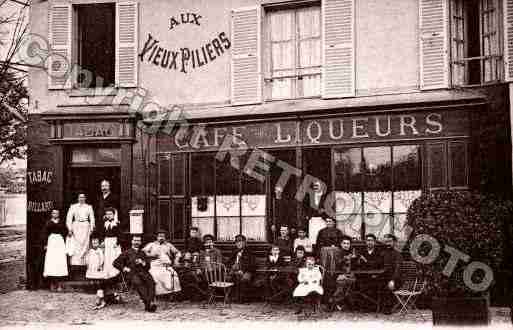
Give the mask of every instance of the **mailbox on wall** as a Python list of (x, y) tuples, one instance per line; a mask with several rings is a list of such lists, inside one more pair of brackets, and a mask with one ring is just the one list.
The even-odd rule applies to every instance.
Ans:
[(137, 210), (130, 210), (129, 214), (130, 216), (130, 234), (142, 234), (143, 232), (143, 220), (144, 210), (140, 209), (135, 209)]

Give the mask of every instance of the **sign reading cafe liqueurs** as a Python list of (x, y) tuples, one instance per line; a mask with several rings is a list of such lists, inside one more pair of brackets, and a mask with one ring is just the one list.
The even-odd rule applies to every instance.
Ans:
[[(218, 57), (222, 56), (231, 46), (231, 43), (225, 32), (220, 32), (209, 40), (204, 41), (199, 48), (178, 47), (174, 48), (167, 47), (163, 47), (160, 41), (156, 37), (149, 33), (142, 50), (139, 54), (140, 61), (150, 63), (163, 69), (170, 69), (177, 70), (183, 73), (187, 73), (193, 70), (201, 67), (213, 61)], [(174, 18), (174, 16), (169, 19), (169, 30), (173, 30), (178, 26), (187, 24), (187, 26), (201, 26), (200, 21), (202, 16), (196, 13), (182, 13)]]

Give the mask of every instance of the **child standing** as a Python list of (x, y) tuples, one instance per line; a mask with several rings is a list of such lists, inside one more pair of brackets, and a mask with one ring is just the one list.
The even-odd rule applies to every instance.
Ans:
[(99, 309), (105, 307), (106, 303), (104, 297), (103, 282), (105, 278), (104, 263), (105, 259), (104, 254), (100, 246), (100, 242), (99, 238), (95, 233), (91, 237), (91, 249), (87, 252), (86, 256), (87, 268), (86, 274), (86, 278), (93, 281), (97, 289), (97, 300), (96, 304), (95, 309)]
[(299, 284), (295, 289), (292, 296), (298, 298), (298, 309), (295, 314), (298, 314), (302, 312), (302, 306), (306, 298), (313, 299), (315, 304), (319, 304), (320, 299), (324, 292), (322, 286), (321, 287), (322, 274), (318, 266), (315, 265), (315, 261), (314, 257), (310, 256), (306, 258), (306, 267), (304, 267), (299, 269), (298, 280)]
[(43, 276), (49, 279), (50, 283), (50, 291), (62, 291), (62, 287), (58, 282), (58, 278), (64, 277), (68, 275), (67, 258), (65, 251), (65, 244), (64, 239), (67, 234), (67, 230), (65, 224), (59, 220), (59, 210), (54, 209), (51, 213), (51, 219), (46, 223), (43, 231), (45, 246), (45, 256)]

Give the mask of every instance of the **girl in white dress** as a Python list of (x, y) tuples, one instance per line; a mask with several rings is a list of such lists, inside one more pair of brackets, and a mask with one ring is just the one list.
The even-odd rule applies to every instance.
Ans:
[(319, 301), (324, 292), (321, 283), (323, 276), (318, 266), (315, 265), (315, 261), (314, 257), (309, 256), (306, 260), (306, 266), (299, 269), (298, 280), (299, 284), (295, 289), (293, 293), (293, 297), (297, 297), (299, 308), (296, 313), (299, 314), (302, 310), (302, 306), (304, 302), (305, 298), (309, 298), (314, 299), (315, 303)]
[(58, 283), (58, 279), (68, 275), (67, 263), (67, 259), (65, 251), (65, 245), (64, 238), (66, 237), (67, 231), (66, 227), (63, 222), (60, 221), (59, 216), (59, 210), (54, 209), (51, 213), (51, 219), (47, 222), (43, 231), (45, 246), (45, 256), (43, 276), (49, 279), (50, 283), (50, 291), (62, 291), (62, 286)]
[(102, 283), (106, 277), (104, 267), (104, 263), (105, 259), (103, 251), (100, 247), (100, 239), (96, 236), (91, 236), (91, 249), (87, 253), (85, 257), (87, 263), (86, 278), (93, 281), (97, 289), (97, 297), (96, 308), (101, 308), (105, 307), (106, 303), (104, 298), (103, 283)]

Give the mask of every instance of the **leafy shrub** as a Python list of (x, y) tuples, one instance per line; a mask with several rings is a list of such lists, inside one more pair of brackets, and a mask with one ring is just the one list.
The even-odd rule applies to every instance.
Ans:
[[(508, 225), (513, 213), (513, 203), (490, 195), (486, 196), (466, 191), (440, 191), (422, 195), (413, 202), (408, 211), (407, 224), (413, 228), (412, 238), (420, 234), (426, 234), (436, 239), (441, 247), (439, 256), (433, 263), (422, 266), (424, 274), (428, 280), (428, 295), (433, 296), (473, 296), (480, 293), (473, 292), (463, 283), (463, 271), (468, 263), (460, 260), (450, 277), (445, 276), (442, 272), (451, 254), (444, 252), (445, 245), (454, 248), (470, 256), (469, 262), (476, 261), (482, 262), (491, 267), (495, 275), (502, 265), (504, 249), (504, 241), (503, 228)], [(476, 283), (480, 283), (485, 272), (475, 271), (472, 280)], [(419, 250), (420, 255), (426, 255), (431, 248), (429, 244), (423, 244)]]

